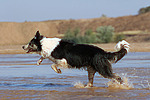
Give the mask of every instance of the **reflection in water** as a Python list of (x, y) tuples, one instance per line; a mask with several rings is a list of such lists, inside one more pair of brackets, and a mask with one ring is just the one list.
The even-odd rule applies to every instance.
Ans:
[(50, 66), (52, 62), (48, 60), (44, 60), (40, 66), (36, 66), (36, 61), (40, 58), (38, 55), (34, 54), (26, 54), (4, 55), (0, 55), (0, 98), (5, 99), (41, 99), (47, 99), (51, 100), (56, 99), (56, 100), (61, 99), (95, 99), (93, 100), (106, 99), (110, 100), (117, 99), (149, 99), (150, 97), (150, 53), (129, 53), (128, 55), (116, 64), (113, 64), (113, 71), (124, 79), (124, 84), (120, 84), (114, 80), (112, 80), (104, 78), (97, 73), (94, 79), (94, 87), (90, 88), (84, 87), (87, 83), (88, 79), (87, 78), (87, 72), (83, 70), (71, 69), (62, 69), (62, 74), (58, 74), (53, 71)]

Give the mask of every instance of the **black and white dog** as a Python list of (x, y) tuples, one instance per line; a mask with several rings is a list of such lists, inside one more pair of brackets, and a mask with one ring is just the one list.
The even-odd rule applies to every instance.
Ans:
[(37, 65), (41, 65), (40, 64), (43, 60), (47, 58), (54, 62), (55, 63), (51, 66), (54, 71), (58, 73), (61, 73), (61, 70), (57, 68), (59, 67), (60, 68), (79, 68), (77, 69), (83, 68), (87, 70), (88, 72), (88, 77), (89, 81), (87, 85), (88, 87), (92, 87), (93, 85), (93, 79), (96, 72), (97, 72), (105, 78), (114, 79), (121, 83), (121, 85), (123, 81), (122, 81), (121, 77), (117, 76), (113, 73), (111, 63), (115, 63), (125, 56), (127, 53), (129, 49), (129, 43), (124, 40), (117, 43), (116, 47), (117, 51), (115, 52), (108, 52), (98, 47), (92, 45), (82, 44), (77, 44), (67, 40), (56, 38), (48, 38), (41, 35), (40, 35), (39, 31), (37, 31), (35, 36), (27, 45), (23, 46), (23, 49), (26, 50), (27, 53), (31, 52), (35, 52), (41, 55), (42, 57), (38, 60)]

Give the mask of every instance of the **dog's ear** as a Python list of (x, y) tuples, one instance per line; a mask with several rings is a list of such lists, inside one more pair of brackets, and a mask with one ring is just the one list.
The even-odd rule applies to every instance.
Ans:
[(39, 31), (37, 31), (35, 37), (39, 37), (40, 35)]
[(37, 31), (35, 37), (34, 38), (38, 40), (40, 40), (42, 37), (39, 32), (40, 31)]

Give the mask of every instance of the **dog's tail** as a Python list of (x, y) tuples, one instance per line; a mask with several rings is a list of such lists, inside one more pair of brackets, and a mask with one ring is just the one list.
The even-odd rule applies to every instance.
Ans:
[(129, 52), (129, 48), (131, 48), (129, 46), (130, 44), (124, 40), (120, 41), (116, 44), (115, 49), (118, 51), (114, 52), (108, 52), (107, 55), (109, 61), (113, 63), (114, 62), (115, 63), (119, 61), (121, 59)]

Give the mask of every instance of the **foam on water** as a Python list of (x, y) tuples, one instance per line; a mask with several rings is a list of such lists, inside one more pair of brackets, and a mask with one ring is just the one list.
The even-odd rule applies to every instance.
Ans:
[(109, 88), (113, 88), (114, 90), (114, 88), (119, 89), (130, 89), (134, 88), (132, 83), (130, 83), (127, 77), (126, 78), (126, 74), (122, 79), (123, 79), (123, 84), (121, 84), (116, 80), (112, 80), (107, 83), (107, 84)]
[(86, 87), (83, 83), (79, 81), (80, 82), (75, 82), (73, 83), (74, 87), (79, 88), (85, 88)]

